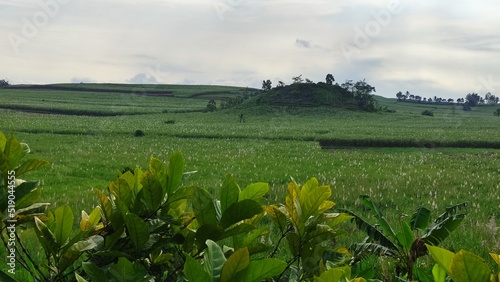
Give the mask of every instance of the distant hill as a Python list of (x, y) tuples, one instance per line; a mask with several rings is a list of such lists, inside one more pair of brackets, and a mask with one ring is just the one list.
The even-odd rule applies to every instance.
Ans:
[(339, 108), (358, 109), (371, 111), (375, 110), (374, 101), (371, 89), (366, 88), (362, 89), (362, 87), (372, 87), (365, 83), (360, 88), (357, 83), (358, 88), (354, 88), (350, 91), (337, 84), (328, 84), (319, 82), (318, 84), (310, 83), (297, 83), (280, 87), (276, 87), (267, 91), (263, 91), (256, 100), (257, 105), (310, 107), (323, 106), (327, 106)]

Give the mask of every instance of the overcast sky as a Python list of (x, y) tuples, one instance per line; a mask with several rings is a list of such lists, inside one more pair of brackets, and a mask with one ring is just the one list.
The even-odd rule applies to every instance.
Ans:
[(356, 80), (364, 79), (377, 89), (377, 95), (392, 97), (400, 90), (425, 97), (459, 98), (470, 92), (500, 94), (500, 0), (466, 0), (310, 0), (306, 1), (290, 0), (41, 0), (0, 0), (0, 77), (8, 80), (13, 84), (30, 83), (83, 82), (194, 84), (238, 85), (260, 88), (264, 79), (270, 79), (275, 86), (279, 80), (288, 84), (292, 82), (292, 77), (301, 75), (314, 81), (324, 81), (326, 74), (331, 73), (339, 84), (348, 79)]

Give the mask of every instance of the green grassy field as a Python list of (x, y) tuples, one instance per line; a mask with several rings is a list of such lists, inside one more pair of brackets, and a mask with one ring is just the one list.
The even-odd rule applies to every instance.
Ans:
[[(221, 97), (233, 97), (253, 92), (247, 88), (200, 86), (145, 86), (66, 84), (64, 90), (16, 89), (0, 89), (0, 130), (7, 135), (12, 134), (30, 145), (32, 156), (50, 161), (51, 167), (29, 174), (30, 179), (43, 180), (43, 200), (58, 205), (68, 203), (78, 215), (82, 209), (88, 211), (97, 204), (92, 187), (103, 189), (125, 166), (145, 168), (151, 155), (164, 160), (174, 151), (179, 150), (186, 156), (187, 171), (198, 171), (185, 179), (185, 184), (198, 184), (212, 191), (216, 191), (227, 172), (235, 175), (242, 187), (253, 182), (268, 182), (272, 188), (270, 198), (283, 202), (286, 185), (292, 176), (299, 184), (314, 176), (322, 183), (332, 186), (337, 207), (363, 212), (358, 196), (365, 193), (371, 196), (380, 204), (390, 221), (397, 222), (402, 214), (411, 214), (420, 204), (429, 207), (435, 216), (449, 205), (465, 201), (469, 202), (468, 214), (463, 224), (444, 245), (456, 250), (465, 249), (484, 255), (489, 251), (500, 253), (500, 150), (461, 148), (348, 148), (321, 149), (317, 140), (332, 138), (342, 139), (456, 141), (500, 141), (500, 119), (492, 115), (496, 107), (477, 107), (469, 112), (462, 111), (461, 106), (404, 103), (391, 99), (377, 97), (379, 105), (395, 112), (382, 111), (371, 113), (334, 108), (266, 107), (252, 105), (252, 98), (234, 108), (213, 112), (202, 112), (209, 99), (215, 99), (219, 105)], [(103, 93), (96, 91), (69, 91), (69, 87), (117, 89), (124, 93)], [(173, 96), (164, 97), (141, 95), (135, 89), (171, 92)], [(121, 113), (113, 116), (94, 116), (95, 112), (104, 113)], [(434, 117), (420, 115), (423, 110), (432, 110)], [(144, 131), (145, 137), (133, 137), (136, 130)], [(36, 108), (60, 114), (36, 113)], [(239, 114), (244, 114), (245, 122), (239, 123)], [(25, 109), (11, 109), (21, 104)]]

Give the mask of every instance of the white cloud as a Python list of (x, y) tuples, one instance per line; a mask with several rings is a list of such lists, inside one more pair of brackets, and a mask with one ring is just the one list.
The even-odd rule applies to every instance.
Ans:
[[(222, 0), (205, 1), (140, 0), (72, 0), (60, 8), (36, 34), (19, 45), (17, 54), (8, 37), (0, 37), (0, 60), (4, 68), (2, 75), (11, 78), (11, 82), (32, 81), (39, 83), (68, 82), (76, 78), (91, 78), (98, 82), (126, 82), (153, 79), (162, 83), (180, 83), (201, 84), (218, 83), (260, 87), (262, 79), (282, 80), (288, 83), (292, 77), (301, 74), (315, 81), (324, 80), (326, 73), (332, 73), (340, 84), (345, 79), (365, 79), (377, 88), (377, 93), (393, 97), (398, 90), (438, 95), (460, 97), (475, 88), (482, 76), (500, 80), (498, 69), (500, 58), (496, 55), (500, 49), (499, 19), (496, 15), (500, 4), (493, 0), (481, 0), (473, 2), (463, 0), (419, 1), (400, 0), (400, 12), (394, 13), (387, 7), (398, 0), (361, 0), (345, 1), (313, 0), (309, 1), (287, 0), (266, 1)], [(33, 15), (42, 10), (35, 0), (12, 1), (0, 0), (0, 35), (16, 34), (23, 37), (23, 18), (32, 21)], [(362, 49), (355, 46), (361, 30), (370, 41)], [(356, 47), (351, 60), (347, 60), (340, 46)], [(146, 76), (136, 77), (138, 73)]]

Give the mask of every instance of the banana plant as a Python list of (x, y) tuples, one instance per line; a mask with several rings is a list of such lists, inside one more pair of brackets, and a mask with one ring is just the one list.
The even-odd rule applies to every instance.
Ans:
[[(369, 208), (371, 212), (377, 221), (377, 226), (370, 224), (361, 217), (350, 211), (345, 211), (349, 214), (353, 216), (357, 227), (366, 233), (367, 237), (364, 242), (355, 244), (352, 247), (353, 256), (352, 263), (359, 261), (369, 254), (393, 257), (398, 262), (398, 275), (406, 276), (411, 282), (414, 277), (414, 264), (418, 258), (427, 254), (427, 250), (424, 244), (438, 245), (452, 233), (460, 224), (465, 216), (467, 203), (462, 203), (445, 208), (445, 212), (440, 215), (431, 222), (431, 211), (424, 207), (419, 207), (413, 214), (409, 222), (405, 221), (400, 221), (401, 230), (398, 232), (388, 223), (383, 214), (371, 197), (363, 195), (360, 198), (362, 203)], [(423, 274), (417, 269), (417, 275), (422, 276)]]
[(324, 260), (335, 260), (341, 253), (345, 253), (345, 249), (340, 248), (333, 246), (336, 237), (346, 233), (346, 231), (338, 228), (340, 224), (351, 219), (352, 216), (342, 213), (327, 212), (336, 204), (330, 198), (332, 194), (331, 187), (324, 185), (319, 185), (317, 178), (312, 178), (300, 187), (295, 181), (290, 182), (288, 186), (288, 192), (285, 201), (285, 205), (278, 206), (272, 205), (265, 208), (266, 212), (271, 218), (279, 231), (281, 236), (276, 243), (274, 249), (268, 257), (272, 257), (278, 253), (282, 240), (285, 239), (288, 243), (288, 252), (292, 257), (288, 260), (287, 269), (292, 267), (293, 264), (297, 263), (296, 270), (296, 279), (311, 278), (320, 272), (320, 263)]

